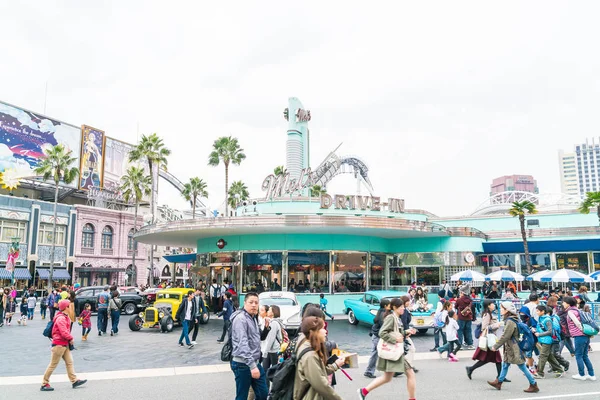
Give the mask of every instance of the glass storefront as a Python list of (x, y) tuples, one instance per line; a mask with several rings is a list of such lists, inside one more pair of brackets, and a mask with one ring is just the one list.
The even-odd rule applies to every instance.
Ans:
[(365, 285), (366, 259), (367, 253), (361, 252), (336, 252), (333, 256), (333, 265), (334, 275), (333, 280), (334, 288), (334, 293), (355, 292), (363, 292), (366, 290)]
[(494, 272), (500, 270), (508, 270), (516, 272), (516, 268), (515, 261), (516, 259), (514, 254), (499, 254), (497, 255), (489, 255), (488, 259), (489, 263), (488, 273)]
[(441, 284), (440, 277), (440, 266), (416, 266), (416, 277), (417, 285), (434, 286), (438, 286)]
[(369, 272), (369, 290), (383, 290), (385, 287), (385, 272), (387, 264), (387, 255), (383, 254), (372, 253), (371, 256)]
[(329, 285), (330, 254), (327, 252), (288, 252), (288, 290), (298, 293), (330, 293)]
[(593, 253), (593, 258), (594, 270), (600, 270), (600, 253)]
[(271, 252), (269, 253), (244, 253), (242, 258), (243, 272), (242, 293), (255, 292), (259, 293), (280, 288), (274, 284), (276, 278), (277, 285), (280, 285), (283, 265), (282, 252)]
[(209, 274), (207, 281), (212, 282), (213, 278), (219, 284), (231, 283), (232, 282), (237, 283), (235, 269), (238, 264), (237, 259), (237, 253), (214, 253), (210, 255)]
[[(532, 267), (532, 273), (545, 270), (549, 270), (551, 267), (551, 259), (549, 253), (542, 254), (530, 254), (530, 259)], [(526, 267), (526, 259), (524, 254), (520, 255), (521, 270), (523, 274), (527, 274)]]
[(588, 253), (557, 253), (556, 256), (558, 269), (566, 268), (580, 272), (588, 275)]

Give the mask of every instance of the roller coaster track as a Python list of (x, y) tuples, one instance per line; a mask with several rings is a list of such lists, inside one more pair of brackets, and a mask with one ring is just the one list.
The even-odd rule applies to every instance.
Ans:
[[(160, 168), (159, 172), (159, 176), (164, 179), (177, 189), (182, 194), (184, 190), (184, 184), (176, 177), (167, 171)], [(196, 213), (200, 214), (205, 215), (206, 207), (198, 196), (196, 199)], [(189, 204), (192, 204), (191, 200)]]
[(372, 195), (373, 188), (368, 175), (368, 166), (360, 159), (354, 156), (340, 157), (335, 153), (340, 146), (334, 150), (326, 158), (315, 170), (312, 175), (313, 184), (324, 187), (336, 176), (341, 174), (352, 173), (358, 178), (359, 174), (363, 182)]

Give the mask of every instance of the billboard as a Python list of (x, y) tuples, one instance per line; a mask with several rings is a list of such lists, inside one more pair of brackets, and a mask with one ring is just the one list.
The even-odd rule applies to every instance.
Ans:
[[(132, 165), (138, 165), (138, 163), (129, 163), (129, 153), (135, 146), (106, 136), (104, 154), (104, 189), (115, 192), (119, 192), (118, 188), (121, 184), (121, 177), (126, 174), (127, 169)], [(149, 174), (149, 168), (146, 161), (143, 164), (147, 173)]]
[(80, 164), (79, 189), (89, 190), (91, 188), (103, 188), (103, 172), (105, 136), (104, 132), (86, 125), (81, 126), (81, 147)]
[[(31, 177), (35, 175), (33, 171), (43, 157), (45, 148), (61, 144), (73, 152), (73, 156), (76, 160), (72, 166), (76, 168), (79, 164), (80, 129), (76, 127), (6, 103), (0, 102), (0, 173), (10, 169), (12, 174), (21, 178)], [(75, 182), (69, 186), (77, 187), (79, 182)]]

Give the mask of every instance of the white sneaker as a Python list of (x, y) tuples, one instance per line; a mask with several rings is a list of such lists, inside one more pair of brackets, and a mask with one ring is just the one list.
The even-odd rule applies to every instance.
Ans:
[(196, 341), (192, 341), (191, 344), (195, 345), (198, 343)]
[(596, 376), (594, 376), (586, 375), (585, 377), (586, 379), (591, 381), (595, 381), (597, 380)]
[(572, 379), (583, 381), (584, 381), (588, 378), (586, 376), (578, 375), (580, 374), (576, 374), (572, 376)]

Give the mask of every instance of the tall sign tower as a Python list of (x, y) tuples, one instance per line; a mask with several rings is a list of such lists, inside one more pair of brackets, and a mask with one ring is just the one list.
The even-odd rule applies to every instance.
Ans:
[[(308, 122), (311, 118), (310, 111), (305, 109), (299, 99), (293, 97), (288, 99), (288, 107), (284, 111), (284, 116), (289, 123), (287, 132), (286, 155), (286, 167), (291, 179), (299, 179), (303, 168), (308, 168), (310, 164), (309, 153), (309, 135)], [(308, 189), (303, 189), (303, 195), (308, 195)]]

